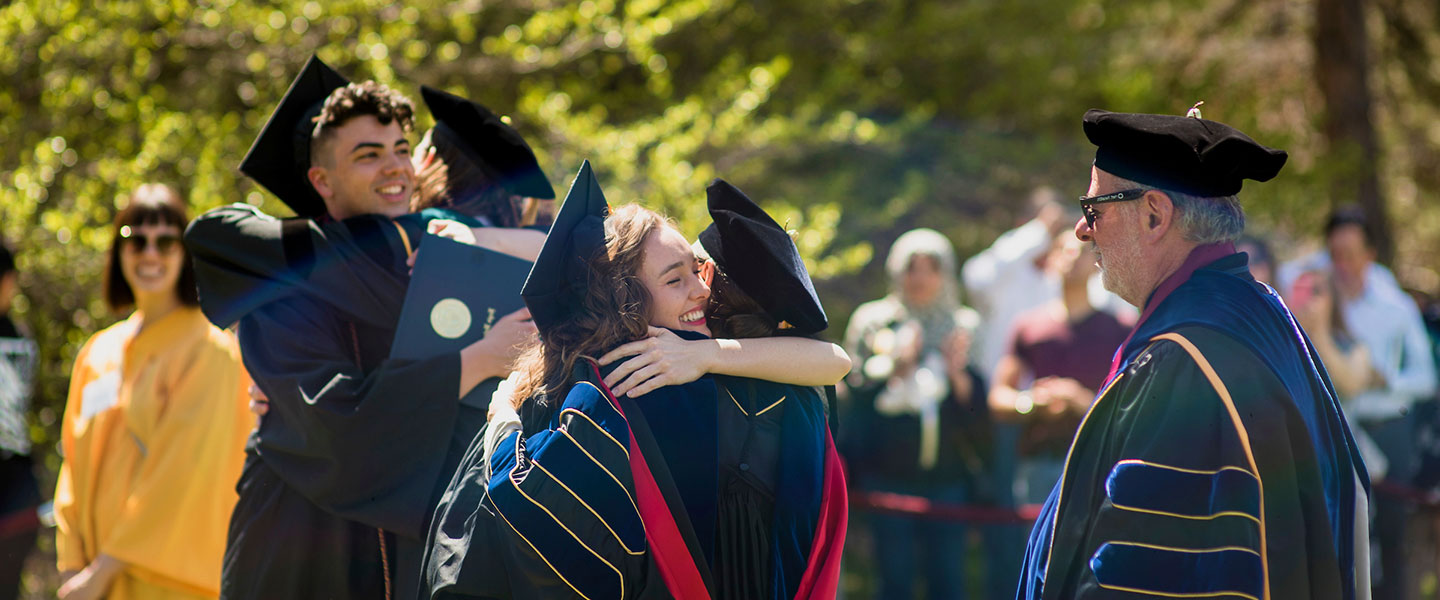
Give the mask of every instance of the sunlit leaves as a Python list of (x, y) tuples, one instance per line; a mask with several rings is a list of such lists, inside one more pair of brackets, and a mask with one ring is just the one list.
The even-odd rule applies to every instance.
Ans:
[[(387, 0), (136, 0), (92, 3), (79, 0), (17, 0), (0, 6), (0, 205), (0, 235), (20, 247), (26, 299), (15, 308), (46, 348), (40, 410), (63, 404), (67, 364), (84, 337), (112, 320), (96, 301), (110, 221), (124, 193), (147, 180), (167, 181), (187, 192), (196, 211), (227, 202), (250, 202), (284, 215), (282, 204), (237, 173), (235, 167), (300, 65), (313, 51), (351, 79), (375, 78), (417, 98), (420, 83), (438, 86), (489, 105), (529, 138), (556, 187), (563, 189), (583, 158), (592, 159), (612, 202), (637, 201), (669, 212), (689, 235), (705, 225), (704, 188), (713, 177), (726, 177), (791, 225), (839, 332), (851, 307), (886, 290), (877, 259), (902, 230), (923, 224), (947, 233), (964, 256), (986, 246), (1021, 213), (1027, 189), (1043, 182), (1077, 194), (1086, 185), (1090, 152), (1078, 128), (1086, 108), (1179, 113), (1203, 99), (1207, 112), (1292, 152), (1282, 179), (1246, 191), (1251, 222), (1299, 235), (1314, 229), (1330, 178), (1343, 176), (1347, 166), (1327, 155), (1315, 126), (1321, 107), (1311, 79), (1307, 3), (1049, 0), (930, 2), (667, 0), (479, 0), (391, 2)], [(1393, 64), (1379, 76), (1382, 141), (1390, 161), (1383, 176), (1406, 220), (1400, 251), (1432, 252), (1439, 238), (1436, 101), (1418, 101), (1426, 88)], [(1416, 59), (1411, 70), (1432, 71), (1434, 63)], [(1428, 30), (1421, 49), (1440, 47)], [(1430, 22), (1416, 2), (1416, 22)]]

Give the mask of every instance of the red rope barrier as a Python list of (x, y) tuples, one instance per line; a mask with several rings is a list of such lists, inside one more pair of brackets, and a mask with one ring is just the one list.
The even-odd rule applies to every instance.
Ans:
[[(855, 510), (941, 521), (959, 521), (982, 524), (1031, 524), (1038, 516), (1042, 508), (1040, 504), (1028, 504), (1013, 508), (932, 501), (922, 497), (886, 492), (871, 492), (855, 491), (850, 496), (850, 507)], [(1377, 481), (1372, 484), (1372, 492), (1410, 501), (1423, 508), (1440, 509), (1440, 492), (1425, 492), (1409, 486), (1387, 481)]]
[(1440, 492), (1434, 491), (1426, 492), (1404, 484), (1383, 480), (1372, 482), (1372, 492), (1400, 498), (1414, 503), (1423, 508), (1440, 508)]
[(18, 535), (38, 529), (42, 525), (36, 510), (25, 509), (0, 516), (0, 539)]
[(885, 492), (857, 492), (850, 494), (850, 505), (852, 509), (878, 513), (911, 516), (924, 519), (951, 521), (962, 521), (989, 524), (1024, 524), (1034, 522), (1043, 507), (1038, 504), (1023, 505), (1017, 508), (996, 507), (932, 501), (921, 497)]

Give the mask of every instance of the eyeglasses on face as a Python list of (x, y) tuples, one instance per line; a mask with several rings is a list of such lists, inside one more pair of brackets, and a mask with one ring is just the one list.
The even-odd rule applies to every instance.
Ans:
[(1099, 214), (1092, 207), (1097, 204), (1135, 200), (1141, 197), (1148, 190), (1141, 188), (1134, 188), (1100, 195), (1079, 197), (1079, 202), (1088, 227), (1093, 228)]
[(179, 247), (180, 237), (174, 234), (163, 234), (152, 236), (142, 235), (127, 225), (120, 228), (120, 240), (124, 247), (137, 254), (143, 253), (148, 246), (153, 246), (159, 254), (168, 254)]

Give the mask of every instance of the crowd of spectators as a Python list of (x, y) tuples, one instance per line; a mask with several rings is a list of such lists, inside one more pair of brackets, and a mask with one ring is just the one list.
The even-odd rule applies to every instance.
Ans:
[[(1046, 498), (1060, 475), (1071, 439), (1103, 383), (1112, 358), (1134, 324), (1138, 310), (1102, 288), (1092, 249), (1076, 239), (1071, 229), (1079, 215), (1049, 187), (1033, 192), (1025, 219), (980, 252), (962, 261), (942, 234), (925, 228), (900, 235), (885, 258), (892, 293), (855, 310), (845, 336), (854, 363), (842, 412), (843, 450), (858, 494), (900, 494), (922, 499), (908, 515), (858, 504), (857, 531), (868, 531), (875, 568), (877, 597), (994, 598), (1013, 593), (1013, 563), (1028, 527), (1006, 524), (1007, 511), (1020, 518)], [(1253, 274), (1281, 295), (1320, 356), (1376, 486), (1371, 506), (1371, 571), (1375, 599), (1416, 598), (1426, 573), (1440, 574), (1440, 553), (1422, 551), (1440, 537), (1440, 518), (1433, 508), (1440, 485), (1440, 404), (1435, 373), (1440, 360), (1440, 302), (1403, 288), (1389, 269), (1377, 262), (1372, 229), (1359, 207), (1340, 207), (1317, 234), (1320, 250), (1278, 263), (1266, 239), (1248, 234), (1236, 246), (1248, 256)], [(967, 584), (962, 575), (977, 562), (988, 581)]]
[[(856, 309), (843, 336), (854, 366), (841, 391), (839, 442), (857, 498), (874, 493), (925, 500), (912, 514), (855, 508), (856, 541), (869, 540), (878, 598), (1010, 597), (1028, 526), (1013, 517), (1044, 501), (1062, 471), (1071, 438), (1104, 383), (1108, 365), (1136, 319), (1138, 310), (1102, 287), (1092, 250), (1071, 233), (1078, 214), (1049, 187), (1032, 193), (1025, 218), (967, 261), (939, 231), (917, 228), (898, 237), (884, 257), (890, 292)], [(191, 289), (177, 235), (185, 223), (183, 204), (168, 187), (137, 190), (134, 207), (115, 223), (109, 301), (125, 320), (98, 336), (78, 360), (65, 422), (66, 460), (56, 498), (62, 564), (71, 565), (61, 592), (77, 597), (100, 580), (113, 590), (159, 585), (207, 595), (204, 587), (188, 583), (186, 561), (218, 553), (224, 530), (211, 531), (207, 554), (117, 545), (101, 549), (86, 541), (94, 525), (124, 529), (192, 512), (196, 523), (228, 510), (242, 440), (250, 424), (240, 387), (246, 382), (228, 335), (204, 324), (182, 290)], [(1236, 246), (1248, 255), (1253, 274), (1284, 297), (1324, 365), (1376, 487), (1371, 505), (1371, 569), (1375, 598), (1414, 598), (1426, 573), (1440, 574), (1440, 558), (1417, 549), (1440, 538), (1440, 514), (1433, 509), (1440, 486), (1440, 404), (1436, 374), (1440, 356), (1440, 301), (1407, 289), (1377, 260), (1372, 230), (1361, 209), (1342, 206), (1317, 234), (1320, 250), (1280, 263), (1264, 239), (1247, 235)], [(25, 419), (37, 349), (8, 314), (18, 281), (10, 249), (0, 249), (0, 495), (0, 599), (17, 597), (20, 568), (35, 539), (33, 513), (42, 500), (29, 457)], [(226, 396), (189, 400), (180, 391), (196, 369), (214, 371), (233, 381)], [(178, 454), (212, 457), (215, 476), (200, 482), (160, 460)], [(154, 374), (123, 370), (129, 361), (181, 361)], [(937, 514), (934, 507), (996, 508), (973, 519)], [(205, 352), (170, 352), (184, 339), (216, 355), (213, 366), (193, 365)], [(151, 344), (136, 343), (142, 329), (165, 338)], [(110, 363), (91, 356), (99, 346), (113, 347)], [(164, 506), (159, 514), (143, 511), (146, 502)], [(966, 581), (972, 570), (983, 574), (984, 582)]]

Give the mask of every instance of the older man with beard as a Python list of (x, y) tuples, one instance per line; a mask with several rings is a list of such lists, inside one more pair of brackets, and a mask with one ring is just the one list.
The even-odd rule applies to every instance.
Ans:
[(1183, 597), (1348, 599), (1368, 597), (1368, 559), (1364, 553), (1369, 481), (1337, 404), (1331, 384), (1310, 343), (1273, 290), (1251, 277), (1245, 257), (1233, 245), (1245, 225), (1237, 194), (1244, 178), (1267, 182), (1281, 170), (1287, 154), (1259, 144), (1231, 126), (1199, 118), (1090, 111), (1084, 116), (1084, 131), (1097, 150), (1075, 235), (1093, 245), (1106, 287), (1143, 310), (1139, 321), (1117, 353), (1098, 395), (1072, 440), (1063, 473), (1032, 532), (1017, 599)]

